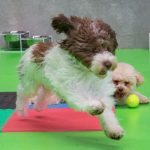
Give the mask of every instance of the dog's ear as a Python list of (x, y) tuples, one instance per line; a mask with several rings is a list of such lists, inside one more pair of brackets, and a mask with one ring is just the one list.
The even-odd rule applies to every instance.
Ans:
[(144, 77), (138, 72), (136, 72), (136, 86), (139, 86), (144, 83)]
[(58, 15), (58, 16), (53, 18), (52, 20), (52, 24), (51, 22), (53, 28), (59, 33), (62, 33), (69, 34), (72, 29), (74, 29), (74, 26), (70, 19), (65, 16), (62, 14)]

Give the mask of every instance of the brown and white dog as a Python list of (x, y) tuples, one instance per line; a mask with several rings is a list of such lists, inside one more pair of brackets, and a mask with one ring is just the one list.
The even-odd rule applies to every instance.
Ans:
[(132, 66), (126, 63), (118, 63), (117, 67), (113, 72), (113, 80), (115, 87), (116, 85), (116, 90), (114, 96), (116, 100), (117, 105), (125, 105), (127, 97), (131, 94), (136, 94), (139, 98), (141, 104), (144, 104), (149, 103), (149, 99), (147, 97), (136, 91), (135, 90), (136, 86), (140, 86), (144, 81), (144, 79), (142, 75)]
[(25, 107), (29, 100), (34, 97), (34, 101), (36, 101), (35, 109), (39, 111), (46, 107), (47, 101), (51, 100), (52, 102), (57, 101), (61, 98), (65, 100), (71, 107), (76, 109), (80, 111), (85, 111), (93, 115), (97, 115), (98, 118), (101, 119), (106, 135), (113, 139), (120, 139), (123, 135), (123, 129), (119, 124), (117, 119), (112, 111), (112, 108), (114, 104), (114, 100), (113, 95), (115, 88), (112, 81), (112, 71), (116, 68), (117, 64), (115, 56), (114, 56), (117, 45), (116, 35), (109, 25), (100, 20), (92, 20), (88, 18), (82, 18), (74, 16), (68, 17), (61, 15), (57, 16), (52, 19), (52, 27), (59, 33), (66, 33), (66, 38), (58, 44), (50, 43), (40, 43), (32, 46), (26, 51), (19, 64), (18, 69), (20, 80), (20, 84), (18, 85), (17, 96), (16, 108), (19, 114), (23, 116), (27, 112)]

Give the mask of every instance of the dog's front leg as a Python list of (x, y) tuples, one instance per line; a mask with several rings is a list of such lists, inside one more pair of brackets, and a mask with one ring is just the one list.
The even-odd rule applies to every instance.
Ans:
[(79, 111), (82, 111), (87, 112), (92, 115), (96, 115), (100, 114), (104, 111), (105, 105), (102, 103), (104, 102), (98, 101), (95, 100), (95, 101), (90, 100), (92, 101), (87, 101), (77, 102), (76, 104), (76, 102), (73, 104), (77, 106)]
[(112, 111), (111, 109), (106, 108), (103, 113), (99, 116), (97, 117), (100, 119), (100, 123), (101, 122), (105, 132), (107, 136), (111, 138), (112, 139), (118, 140), (119, 139), (123, 136), (124, 132), (118, 121), (115, 116), (115, 115)]
[(146, 104), (150, 102), (148, 98), (140, 93), (138, 92), (132, 92), (138, 96), (141, 104)]

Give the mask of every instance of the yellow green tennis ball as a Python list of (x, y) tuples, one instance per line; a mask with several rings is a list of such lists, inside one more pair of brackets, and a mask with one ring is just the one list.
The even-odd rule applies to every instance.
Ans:
[(138, 96), (134, 94), (130, 94), (127, 98), (126, 103), (128, 107), (132, 107), (133, 108), (138, 106), (139, 105), (139, 101), (140, 101)]

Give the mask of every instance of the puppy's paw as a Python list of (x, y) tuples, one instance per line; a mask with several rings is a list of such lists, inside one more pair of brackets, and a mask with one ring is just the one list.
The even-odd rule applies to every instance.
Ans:
[(140, 103), (143, 104), (148, 104), (150, 101), (147, 97), (143, 97), (140, 99)]
[(37, 102), (35, 105), (34, 109), (37, 111), (41, 111), (47, 108), (48, 102), (49, 101), (39, 101), (41, 102)]
[(124, 134), (124, 130), (119, 126), (109, 129), (106, 129), (105, 132), (108, 137), (115, 140), (118, 140), (122, 138)]
[(91, 101), (87, 107), (87, 111), (92, 115), (97, 115), (101, 114), (104, 110), (105, 107), (103, 103), (99, 101)]
[(23, 109), (17, 109), (16, 111), (19, 117), (23, 117), (27, 116), (27, 109), (25, 108)]

